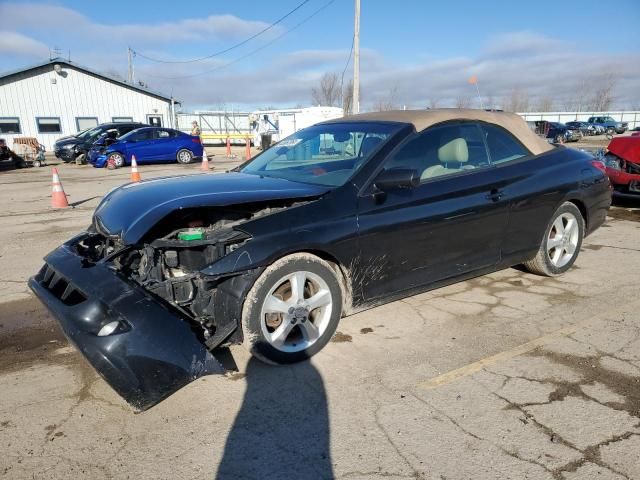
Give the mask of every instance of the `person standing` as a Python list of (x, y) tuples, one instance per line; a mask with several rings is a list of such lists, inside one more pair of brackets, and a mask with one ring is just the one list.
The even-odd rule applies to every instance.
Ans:
[(193, 121), (192, 124), (191, 136), (196, 136), (200, 137), (201, 134), (201, 130), (199, 126), (197, 121)]

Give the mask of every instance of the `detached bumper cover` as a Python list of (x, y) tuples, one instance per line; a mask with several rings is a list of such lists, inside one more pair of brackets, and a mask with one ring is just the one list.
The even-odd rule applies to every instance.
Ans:
[[(73, 343), (114, 390), (136, 409), (146, 410), (188, 383), (203, 375), (223, 372), (223, 368), (192, 332), (189, 324), (152, 297), (142, 289), (123, 280), (105, 264), (91, 265), (73, 251), (73, 240), (49, 254), (45, 259), (46, 264), (37, 275), (30, 279), (29, 286), (58, 320), (68, 339)], [(106, 336), (97, 336), (100, 329), (111, 322), (119, 322), (115, 332)]]

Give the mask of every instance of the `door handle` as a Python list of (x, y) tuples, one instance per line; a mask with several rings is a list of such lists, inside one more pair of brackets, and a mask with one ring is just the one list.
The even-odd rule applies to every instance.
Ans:
[(486, 196), (485, 198), (494, 202), (500, 201), (504, 196), (505, 196), (504, 191), (496, 189), (492, 189)]

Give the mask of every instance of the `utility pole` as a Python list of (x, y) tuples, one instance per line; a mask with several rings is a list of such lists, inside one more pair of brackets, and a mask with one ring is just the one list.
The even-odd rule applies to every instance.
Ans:
[(128, 57), (128, 72), (127, 79), (130, 84), (134, 84), (134, 71), (133, 58), (133, 54), (132, 50), (129, 46), (127, 49)]
[(353, 86), (353, 113), (360, 113), (360, 105), (359, 101), (360, 91), (359, 68), (360, 52), (359, 44), (360, 30), (360, 0), (355, 0), (355, 10), (354, 33), (354, 63)]

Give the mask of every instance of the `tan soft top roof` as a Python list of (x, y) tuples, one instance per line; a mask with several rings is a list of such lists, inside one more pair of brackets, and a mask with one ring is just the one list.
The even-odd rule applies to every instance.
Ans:
[(495, 124), (504, 128), (510, 132), (517, 138), (535, 155), (551, 150), (553, 146), (543, 139), (536, 135), (519, 115), (511, 113), (469, 109), (451, 109), (411, 110), (375, 112), (353, 115), (334, 120), (331, 122), (356, 121), (387, 121), (414, 124), (415, 130), (419, 132), (439, 123), (454, 120), (475, 120)]

